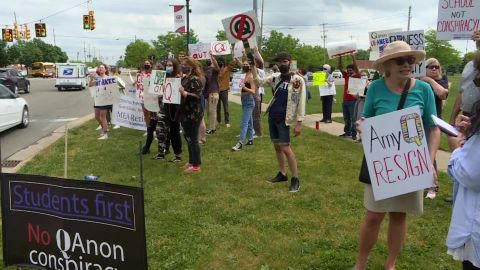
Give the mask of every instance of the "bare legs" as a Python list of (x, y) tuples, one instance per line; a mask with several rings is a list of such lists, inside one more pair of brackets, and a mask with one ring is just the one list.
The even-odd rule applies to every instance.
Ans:
[(95, 108), (95, 118), (101, 127), (102, 129), (102, 135), (105, 134), (107, 134), (108, 130), (107, 116), (108, 110), (109, 109), (105, 109)]
[(286, 156), (287, 160), (287, 161), (292, 174), (292, 177), (297, 177), (298, 179), (298, 173), (297, 164), (294, 152), (293, 151), (290, 146), (291, 145), (282, 145), (275, 143), (274, 142), (274, 146), (278, 163), (280, 172), (285, 175), (286, 174), (285, 159)]
[[(354, 269), (361, 270), (365, 269), (369, 254), (377, 240), (380, 227), (385, 216), (385, 213), (380, 213), (372, 212), (367, 210), (367, 212), (363, 223), (360, 228), (359, 245), (359, 251), (356, 263)], [(388, 239), (388, 256), (385, 262), (384, 267), (389, 270), (395, 269), (396, 258), (398, 257), (404, 242), (407, 230), (406, 221), (406, 213), (399, 213), (393, 212), (389, 214)]]

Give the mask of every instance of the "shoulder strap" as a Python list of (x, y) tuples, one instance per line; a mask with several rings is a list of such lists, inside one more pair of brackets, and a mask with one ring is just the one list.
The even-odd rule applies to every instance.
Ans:
[(406, 83), (402, 91), (401, 98), (398, 105), (397, 110), (402, 110), (405, 104), (406, 98), (408, 94), (411, 81), (411, 78), (409, 78)]

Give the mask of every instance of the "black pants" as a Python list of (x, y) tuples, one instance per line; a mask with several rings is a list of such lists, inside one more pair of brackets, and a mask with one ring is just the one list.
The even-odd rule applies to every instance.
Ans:
[(180, 156), (182, 152), (182, 142), (180, 134), (180, 124), (178, 121), (174, 121), (176, 113), (179, 107), (179, 105), (175, 104), (164, 104), (165, 108), (166, 120), (167, 124), (169, 127), (170, 135), (169, 133), (170, 142), (172, 146), (174, 153), (176, 156)]
[(261, 114), (261, 97), (256, 95), (254, 95), (255, 105), (252, 115), (253, 117), (253, 125), (256, 137), (257, 136), (263, 136), (263, 132)]
[(324, 120), (332, 120), (332, 119), (333, 101), (334, 97), (333, 95), (330, 95), (326, 96), (321, 96), (322, 105), (323, 119)]
[(221, 107), (223, 103), (224, 114), (225, 120), (225, 124), (229, 124), (229, 119), (228, 100), (228, 90), (224, 90), (219, 92), (219, 100), (217, 104), (217, 122), (220, 123), (221, 123)]
[(157, 119), (156, 131), (158, 146), (158, 153), (161, 154), (165, 155), (170, 146), (169, 142), (170, 132), (167, 120), (165, 111), (165, 107), (163, 103), (161, 103), (160, 106), (160, 110), (157, 116), (158, 121)]
[(470, 261), (464, 261), (462, 262), (463, 270), (476, 270), (480, 269), (480, 268), (475, 267)]
[(201, 156), (199, 143), (198, 139), (198, 135), (199, 127), (201, 120), (187, 120), (182, 122), (184, 133), (185, 140), (187, 141), (189, 154), (189, 163), (193, 165), (194, 166), (200, 166), (201, 162)]
[(155, 131), (157, 124), (157, 119), (155, 118), (151, 118), (148, 126), (147, 127), (147, 134), (146, 143), (144, 147), (144, 152), (149, 152), (151, 144), (152, 144), (153, 140), (154, 131)]

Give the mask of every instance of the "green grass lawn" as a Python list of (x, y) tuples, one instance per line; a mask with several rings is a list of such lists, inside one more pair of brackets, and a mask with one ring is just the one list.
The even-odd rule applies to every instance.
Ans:
[[(358, 242), (358, 230), (365, 211), (363, 207), (363, 185), (357, 180), (362, 154), (361, 145), (304, 127), (301, 137), (293, 138), (293, 147), (298, 160), (301, 184), (300, 191), (295, 194), (287, 193), (288, 184), (270, 185), (264, 181), (278, 173), (273, 149), (267, 134), (239, 152), (231, 152), (230, 148), (236, 143), (239, 130), (240, 106), (231, 104), (232, 125), (230, 129), (222, 127), (213, 135), (209, 135), (207, 144), (202, 147), (202, 173), (190, 175), (183, 174), (179, 164), (152, 160), (148, 156), (145, 161), (145, 201), (148, 261), (149, 269), (346, 269), (354, 264)], [(138, 185), (138, 159), (137, 152), (139, 140), (144, 140), (141, 132), (122, 128), (113, 132), (107, 141), (97, 141), (96, 122), (90, 121), (85, 125), (71, 131), (69, 139), (69, 178), (81, 179), (88, 174), (99, 175), (102, 181), (127, 185)], [(409, 216), (408, 238), (397, 264), (398, 269), (460, 269), (460, 265), (447, 255), (445, 243), (452, 207), (442, 200), (451, 191), (451, 182), (445, 174), (440, 174), (441, 187), (439, 196), (434, 200), (425, 201), (425, 213), (420, 216)], [(20, 173), (54, 176), (63, 176), (63, 140), (45, 150), (22, 169)], [(387, 254), (386, 237), (386, 224), (384, 224), (377, 244), (371, 256), (368, 269), (381, 269)], [(266, 131), (267, 120), (263, 118)]]

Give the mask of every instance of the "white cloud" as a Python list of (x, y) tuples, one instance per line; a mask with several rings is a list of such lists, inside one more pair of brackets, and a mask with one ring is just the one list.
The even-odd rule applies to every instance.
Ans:
[[(54, 44), (53, 29), (55, 27), (56, 44), (66, 51), (71, 59), (77, 59), (77, 51), (82, 60), (84, 56), (84, 43), (87, 55), (90, 47), (90, 54), (99, 52), (108, 63), (114, 63), (123, 54), (127, 44), (137, 38), (149, 41), (156, 39), (157, 35), (166, 33), (173, 30), (173, 9), (169, 4), (183, 4), (184, 0), (143, 0), (129, 1), (125, 0), (107, 1), (93, 0), (89, 6), (95, 10), (97, 30), (91, 31), (82, 30), (82, 15), (87, 13), (87, 3), (71, 9), (83, 0), (17, 0), (4, 2), (0, 11), (0, 25), (13, 24), (13, 12), (17, 12), (17, 21), (22, 22), (31, 22), (63, 10), (67, 10), (44, 20), (48, 29), (48, 36), (45, 41)], [(356, 40), (359, 48), (368, 48), (368, 31), (395, 28), (407, 29), (408, 5), (412, 6), (411, 30), (435, 28), (437, 15), (438, 0), (415, 1), (411, 0), (402, 1), (394, 0), (366, 0), (362, 1), (352, 0), (265, 0), (264, 23), (265, 21), (264, 33), (274, 29), (289, 34), (306, 44), (323, 45), (321, 23), (329, 23), (326, 27), (327, 43), (350, 39)], [(201, 41), (214, 41), (217, 30), (223, 29), (221, 19), (252, 9), (253, 0), (191, 0), (191, 27), (198, 35)], [(467, 41), (456, 41), (452, 43), (464, 53)], [(262, 0), (258, 0), (259, 12)], [(468, 49), (473, 49), (473, 41)]]

